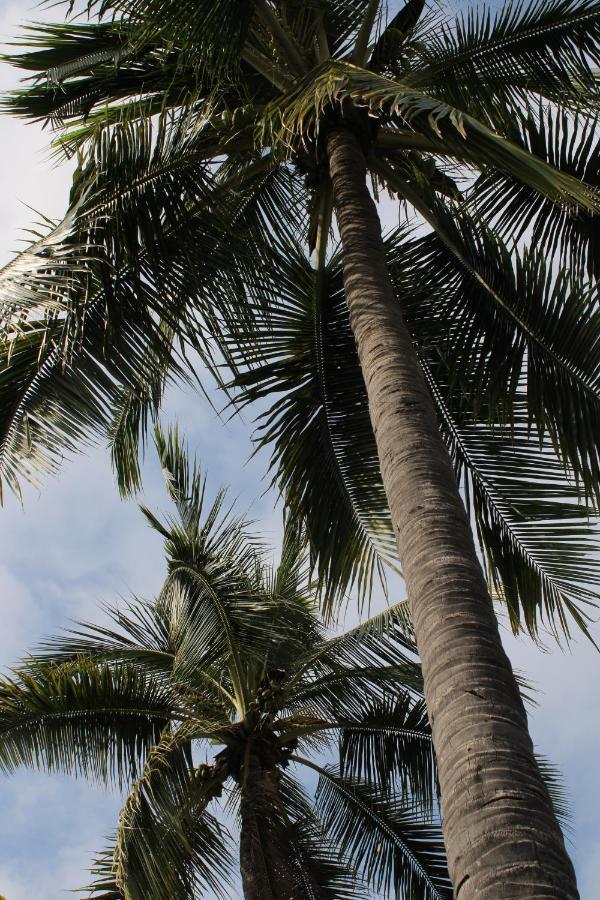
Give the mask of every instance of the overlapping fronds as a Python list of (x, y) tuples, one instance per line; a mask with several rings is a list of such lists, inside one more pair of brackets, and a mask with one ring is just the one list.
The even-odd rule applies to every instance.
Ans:
[(497, 425), (494, 430), (457, 412), (454, 417), (440, 390), (444, 376), (437, 382), (430, 378), (430, 386), (435, 395), (445, 439), (465, 488), (468, 504), (475, 518), (478, 535), (487, 560), (489, 577), (495, 590), (507, 604), (514, 631), (525, 628), (535, 636), (542, 622), (555, 632), (569, 635), (571, 620), (585, 631), (597, 605), (595, 554), (598, 548), (598, 528), (591, 523), (592, 512), (580, 503), (575, 485), (566, 477), (564, 468), (548, 444), (540, 446), (532, 440), (524, 402), (515, 404), (510, 432)]
[(0, 765), (6, 773), (20, 766), (38, 767), (51, 771), (78, 773), (104, 782), (115, 781), (120, 784), (133, 777), (170, 717), (176, 714), (172, 694), (162, 683), (147, 678), (138, 668), (125, 664), (114, 666), (92, 663), (82, 658), (71, 663), (58, 666), (39, 665), (3, 678), (0, 684)]
[(188, 366), (182, 354), (182, 341), (202, 356), (209, 352), (200, 324), (215, 317), (220, 289), (215, 275), (227, 259), (233, 237), (225, 244), (222, 229), (204, 207), (209, 177), (202, 154), (188, 126), (168, 130), (164, 121), (155, 131), (151, 123), (131, 123), (103, 135), (78, 179), (70, 212), (61, 224), (4, 269), (0, 276), (0, 300), (2, 308), (2, 363), (0, 443), (0, 471), (15, 491), (21, 478), (34, 479), (36, 470), (52, 471), (63, 456), (81, 441), (110, 431), (123, 491), (137, 485), (137, 440), (150, 412), (155, 413), (168, 377), (182, 377)]
[(177, 735), (167, 730), (150, 753), (140, 779), (134, 786), (120, 814), (112, 858), (116, 882), (126, 900), (161, 900), (170, 897), (186, 900), (212, 890), (222, 894), (223, 885), (228, 883), (232, 863), (226, 829), (207, 811), (207, 804), (221, 791), (221, 781), (209, 768), (194, 769), (188, 752), (181, 745)]
[[(557, 258), (570, 267), (572, 273), (583, 279), (590, 278), (597, 279), (600, 274), (599, 218), (581, 210), (576, 212), (565, 209), (550, 202), (522, 183), (501, 173), (488, 170), (476, 181), (469, 195), (473, 207), (509, 241), (527, 241), (553, 258)], [(540, 109), (538, 116), (512, 116), (511, 139), (563, 171), (596, 188), (600, 188), (600, 154), (598, 132), (598, 116), (577, 117), (549, 106)]]
[[(486, 492), (467, 493), (489, 563), (492, 582), (509, 603), (513, 624), (537, 629), (538, 613), (548, 623), (554, 618), (564, 630), (571, 615), (582, 625), (594, 598), (592, 550), (596, 543), (588, 521), (591, 511), (578, 502), (576, 481), (590, 497), (597, 490), (598, 454), (595, 423), (598, 416), (597, 329), (592, 294), (564, 274), (552, 274), (539, 254), (511, 255), (498, 238), (455, 210), (454, 218), (440, 206), (435, 207), (437, 233), (408, 241), (401, 232), (389, 238), (389, 268), (396, 292), (431, 383), (445, 439), (465, 480), (487, 485)], [(368, 471), (368, 486), (358, 480), (353, 494), (363, 521), (389, 521), (363, 382), (345, 305), (325, 293), (321, 320), (314, 315), (313, 297), (300, 279), (316, 278), (296, 250), (289, 276), (279, 279), (279, 304), (267, 315), (257, 315), (255, 330), (236, 343), (237, 357), (249, 367), (236, 376), (243, 401), (275, 399), (263, 418), (259, 441), (272, 447), (276, 479), (294, 515), (306, 519), (319, 574), (333, 598), (346, 590), (360, 562), (367, 593), (378, 560), (346, 511), (347, 500), (329, 454), (333, 446), (349, 488)], [(459, 450), (455, 435), (462, 432), (474, 451)], [(328, 266), (328, 278), (334, 278), (336, 257)], [(552, 479), (550, 493), (544, 491), (545, 475)], [(323, 395), (328, 413), (323, 428)], [(526, 464), (527, 478), (518, 477)]]
[(378, 703), (388, 694), (395, 691), (394, 685), (401, 681), (410, 692), (419, 696), (423, 688), (421, 672), (415, 657), (416, 653), (406, 601), (385, 610), (343, 634), (318, 643), (297, 660), (296, 671), (284, 695), (286, 707), (302, 713), (307, 712), (331, 723), (350, 713), (358, 719), (365, 713), (365, 704)]
[(341, 774), (348, 779), (378, 784), (392, 793), (417, 802), (427, 809), (433, 806), (436, 794), (435, 765), (430, 729), (424, 702), (407, 693), (385, 697), (374, 703), (365, 704), (365, 710), (361, 717), (341, 721), (342, 730), (339, 740)]
[(300, 142), (317, 133), (324, 113), (330, 107), (337, 108), (345, 101), (351, 100), (358, 106), (365, 106), (376, 117), (385, 116), (405, 129), (410, 129), (431, 140), (439, 153), (450, 155), (481, 168), (490, 166), (516, 178), (555, 202), (596, 211), (600, 206), (600, 200), (594, 190), (514, 144), (462, 109), (410, 86), (404, 82), (389, 78), (343, 61), (335, 60), (322, 65), (320, 70), (305, 77), (291, 92), (266, 108), (260, 132), (262, 139), (284, 148), (281, 152), (289, 152), (295, 140)]
[(600, 410), (600, 370), (599, 365), (600, 321), (595, 288), (572, 278), (568, 270), (553, 271), (543, 254), (535, 251), (511, 252), (498, 236), (458, 208), (448, 212), (438, 202), (433, 214), (435, 233), (401, 249), (398, 259), (391, 258), (392, 279), (412, 332), (420, 346), (437, 347), (467, 404), (477, 416), (482, 402), (488, 403), (488, 414), (493, 420), (509, 422), (515, 393), (525, 385), (528, 415), (541, 440), (548, 433), (553, 445), (582, 488), (583, 495), (598, 503), (600, 451), (596, 423)]
[(422, 818), (409, 806), (404, 806), (400, 800), (380, 792), (368, 785), (339, 776), (334, 771), (310, 764), (320, 775), (317, 797), (317, 809), (328, 830), (346, 853), (360, 866), (373, 889), (391, 895), (414, 894), (428, 900), (452, 897), (452, 889), (447, 871), (440, 827)]
[(182, 2), (158, 0), (90, 0), (87, 4), (88, 11), (103, 19), (125, 20), (131, 30), (130, 40), (134, 47), (156, 40), (167, 46), (185, 46), (193, 63), (201, 70), (219, 73), (235, 68), (254, 9), (254, 2), (245, 3), (241, 9), (237, 0), (186, 0)]
[[(231, 354), (238, 371), (234, 383), (236, 404), (242, 405), (275, 397), (259, 421), (258, 444), (273, 447), (272, 466), (275, 480), (292, 517), (305, 523), (312, 548), (319, 548), (316, 566), (319, 579), (333, 596), (355, 584), (363, 596), (369, 593), (374, 573), (384, 578), (383, 563), (392, 563), (395, 552), (394, 538), (375, 456), (365, 451), (365, 443), (372, 444), (367, 403), (356, 351), (347, 318), (339, 256), (319, 272), (314, 270), (300, 248), (291, 246), (278, 252), (273, 260), (272, 283), (277, 301), (263, 312), (258, 306), (252, 329), (232, 336)], [(352, 418), (339, 408), (343, 402), (352, 404)]]
[(405, 76), (406, 81), (483, 120), (497, 129), (510, 120), (510, 114), (536, 96), (578, 108), (581, 103), (596, 104), (600, 98), (598, 77), (595, 62), (600, 44), (600, 3), (596, 0), (509, 0), (496, 10), (481, 5), (459, 14), (454, 23), (442, 22), (428, 31), (426, 40), (418, 43)]
[[(106, 900), (161, 900), (166, 896), (189, 900), (208, 891), (225, 896), (230, 870), (230, 839), (211, 806), (231, 781), (241, 804), (241, 826), (257, 828), (269, 875), (314, 900), (348, 900), (369, 895), (366, 887), (390, 897), (404, 891), (424, 899), (448, 897), (449, 886), (436, 804), (435, 762), (422, 693), (422, 681), (405, 600), (345, 633), (326, 639), (310, 583), (303, 530), (293, 524), (286, 533), (280, 565), (268, 566), (245, 521), (223, 507), (223, 493), (210, 503), (201, 469), (188, 455), (176, 432), (156, 433), (156, 444), (175, 515), (165, 523), (151, 517), (165, 536), (170, 574), (156, 601), (136, 601), (113, 611), (108, 625), (82, 625), (47, 644), (0, 684), (0, 766), (7, 771), (26, 765), (134, 785), (123, 807), (114, 841), (95, 861), (89, 896)], [(290, 763), (305, 765), (320, 775), (315, 803), (286, 772)], [(299, 745), (304, 753), (338, 750), (336, 767), (324, 767), (294, 753)], [(212, 744), (220, 747), (212, 762), (197, 766), (197, 749), (207, 752)], [(550, 787), (563, 813), (554, 770), (548, 771)]]

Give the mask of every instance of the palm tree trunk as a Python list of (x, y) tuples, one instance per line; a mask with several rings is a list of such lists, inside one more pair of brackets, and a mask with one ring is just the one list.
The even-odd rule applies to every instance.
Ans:
[(438, 762), (446, 846), (456, 897), (492, 900), (534, 898), (573, 900), (578, 897), (575, 876), (548, 794), (535, 761), (523, 703), (509, 661), (503, 649), (495, 615), (451, 462), (438, 429), (435, 411), (387, 272), (379, 217), (367, 188), (365, 157), (352, 130), (340, 126), (328, 134), (327, 146), (337, 219), (343, 245), (346, 298), (365, 382), (384, 484), (395, 529), (425, 681), (425, 693)]
[(240, 787), (241, 796), (240, 805), (241, 822), (240, 843), (240, 869), (245, 900), (302, 900), (294, 884), (292, 859), (285, 841), (285, 813), (280, 795), (277, 770), (263, 769), (260, 760), (252, 751), (251, 741), (249, 741), (241, 776)]

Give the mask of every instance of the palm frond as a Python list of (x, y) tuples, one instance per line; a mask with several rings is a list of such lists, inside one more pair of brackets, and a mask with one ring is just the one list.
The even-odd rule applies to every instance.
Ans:
[[(469, 201), (478, 214), (493, 225), (494, 229), (507, 240), (519, 242), (528, 234), (530, 243), (538, 249), (556, 257), (580, 278), (598, 279), (600, 272), (598, 237), (600, 230), (597, 216), (583, 211), (572, 212), (555, 205), (522, 183), (499, 172), (486, 171), (476, 182), (469, 194)], [(597, 189), (600, 187), (600, 146), (598, 140), (598, 117), (571, 116), (564, 110), (542, 107), (537, 115), (515, 115), (511, 117), (511, 139), (561, 170)]]
[(536, 753), (536, 761), (541, 774), (551, 797), (555, 813), (563, 831), (568, 832), (571, 826), (572, 815), (572, 811), (569, 798), (565, 788), (560, 769), (545, 757)]
[(286, 832), (292, 865), (293, 881), (300, 896), (309, 900), (366, 900), (365, 889), (351, 864), (330, 841), (315, 813), (312, 801), (300, 782), (286, 772), (281, 778), (280, 791), (287, 815)]
[(447, 383), (436, 384), (436, 377), (423, 365), (439, 413), (442, 432), (463, 485), (468, 507), (473, 515), (492, 587), (507, 605), (513, 630), (518, 631), (524, 627), (535, 637), (543, 621), (557, 636), (561, 632), (570, 636), (570, 619), (587, 634), (589, 621), (598, 601), (594, 585), (597, 579), (598, 528), (591, 511), (580, 504), (576, 487), (565, 475), (564, 467), (550, 446), (532, 441), (526, 406), (522, 400), (514, 405), (510, 430), (491, 427), (461, 413), (453, 414), (451, 404), (444, 400)]
[[(153, 347), (149, 347), (142, 372), (138, 384), (123, 386), (111, 408), (111, 420), (107, 428), (112, 465), (121, 496), (127, 496), (142, 489), (142, 481), (139, 456), (143, 454), (150, 421), (157, 421), (166, 385), (174, 374), (168, 364), (168, 358), (159, 356)], [(175, 338), (172, 328), (165, 328), (167, 342)]]
[(130, 900), (162, 900), (166, 897), (190, 900), (208, 889), (221, 896), (229, 880), (231, 864), (228, 833), (206, 809), (210, 801), (219, 795), (222, 787), (222, 777), (210, 767), (194, 768), (186, 745), (177, 734), (167, 730), (150, 753), (140, 779), (134, 786), (121, 812), (112, 854), (112, 865), (115, 881), (123, 895)]
[(416, 700), (408, 693), (399, 693), (365, 705), (364, 714), (354, 720), (341, 718), (338, 723), (341, 729), (339, 740), (339, 766), (341, 775), (353, 781), (362, 781), (377, 785), (393, 794), (419, 803), (425, 810), (432, 809), (436, 796), (435, 763), (430, 729), (424, 700)]
[(295, 709), (305, 710), (330, 722), (350, 713), (357, 718), (365, 714), (365, 704), (380, 702), (386, 694), (395, 690), (399, 681), (414, 694), (420, 695), (422, 688), (422, 678), (419, 665), (415, 660), (415, 648), (408, 619), (406, 604), (402, 603), (388, 609), (347, 632), (323, 642), (308, 653), (298, 658), (295, 673), (286, 687), (289, 693), (284, 702)]
[(7, 773), (20, 766), (36, 767), (90, 777), (105, 782), (116, 781), (119, 785), (133, 778), (168, 720), (175, 714), (174, 699), (164, 684), (147, 678), (138, 668), (125, 664), (114, 666), (81, 659), (57, 667), (41, 661), (28, 660), (27, 669), (2, 679), (0, 686), (0, 766)]
[(157, 41), (166, 46), (186, 46), (191, 61), (198, 70), (219, 74), (235, 71), (254, 11), (255, 3), (247, 3), (241, 11), (236, 0), (186, 0), (182, 2), (158, 0), (87, 0), (88, 11), (96, 13), (100, 19), (114, 19), (125, 22), (131, 30), (131, 42), (134, 47)]
[(480, 169), (491, 167), (518, 179), (554, 202), (576, 208), (598, 210), (600, 202), (597, 192), (511, 142), (463, 110), (394, 79), (388, 78), (346, 62), (336, 60), (323, 65), (320, 72), (303, 81), (291, 92), (272, 104), (265, 113), (261, 134), (270, 136), (272, 144), (286, 154), (294, 149), (294, 142), (314, 133), (326, 108), (337, 107), (346, 100), (352, 100), (356, 105), (366, 107), (374, 113), (388, 116), (391, 122), (414, 131), (432, 141), (439, 153), (453, 156)]
[[(122, 410), (124, 397), (133, 398), (142, 409), (154, 409), (166, 377), (182, 377), (188, 366), (181, 353), (182, 341), (206, 359), (208, 322), (213, 322), (218, 306), (215, 274), (222, 264), (224, 285), (231, 268), (222, 228), (203, 206), (205, 199), (204, 163), (186, 151), (184, 134), (135, 126), (104, 135), (88, 164), (88, 173), (76, 182), (76, 197), (64, 222), (3, 270), (0, 279), (0, 300), (3, 315), (2, 380), (0, 391), (6, 386), (6, 401), (0, 404), (5, 417), (0, 425), (0, 466), (12, 487), (18, 487), (19, 476), (32, 479), (37, 466), (42, 472), (55, 469), (65, 451), (71, 451), (79, 441), (114, 429), (114, 416)], [(126, 456), (119, 454), (122, 445), (115, 444), (115, 461), (123, 461), (122, 487), (136, 486), (134, 451), (139, 437), (131, 428), (125, 434)], [(149, 392), (145, 377), (150, 364), (157, 375), (154, 392)]]
[(415, 200), (435, 231), (412, 245), (401, 246), (398, 260), (390, 259), (391, 274), (410, 329), (421, 347), (437, 348), (476, 417), (483, 401), (488, 404), (488, 415), (498, 422), (509, 421), (515, 393), (526, 385), (530, 423), (536, 427), (540, 441), (547, 434), (589, 501), (598, 502), (599, 464), (595, 422), (599, 413), (600, 387), (597, 347), (600, 341), (600, 321), (595, 288), (572, 279), (568, 270), (553, 271), (542, 253), (535, 251), (511, 252), (501, 239), (462, 208), (448, 209), (428, 188)]
[(575, 107), (596, 105), (600, 99), (598, 77), (594, 65), (600, 45), (600, 5), (597, 0), (510, 0), (495, 11), (488, 6), (481, 6), (460, 14), (454, 24), (443, 22), (430, 30), (425, 39), (415, 47), (409, 70), (404, 77), (409, 85), (413, 84), (457, 107), (473, 114), (497, 128), (510, 119), (510, 111), (518, 110), (531, 94)]
[[(251, 329), (233, 334), (230, 349), (237, 371), (233, 386), (237, 389), (236, 402), (240, 406), (276, 397), (261, 416), (257, 438), (259, 446), (271, 446), (274, 477), (292, 519), (305, 523), (312, 548), (319, 548), (315, 560), (319, 582), (326, 584), (332, 603), (354, 583), (364, 597), (369, 594), (374, 574), (384, 580), (384, 564), (392, 564), (395, 557), (394, 538), (375, 455), (365, 452), (364, 440), (372, 444), (368, 409), (352, 334), (346, 319), (340, 258), (332, 259), (320, 276), (297, 246), (282, 247), (273, 261), (272, 280), (277, 299), (272, 308), (263, 311), (258, 304)], [(341, 394), (349, 401), (355, 398), (350, 419), (338, 412)]]
[(415, 895), (430, 900), (452, 897), (452, 889), (446, 866), (440, 825), (425, 818), (409, 806), (403, 806), (398, 799), (379, 792), (370, 785), (345, 778), (330, 770), (303, 759), (292, 758), (320, 773), (316, 799), (316, 809), (330, 837), (359, 869), (373, 889), (388, 896)]

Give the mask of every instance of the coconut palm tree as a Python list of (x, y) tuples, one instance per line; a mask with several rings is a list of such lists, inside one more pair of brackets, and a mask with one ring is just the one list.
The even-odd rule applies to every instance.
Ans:
[[(488, 587), (473, 539), (472, 516), (493, 587), (507, 600), (513, 622), (535, 631), (542, 616), (566, 630), (571, 615), (585, 628), (585, 605), (595, 600), (586, 505), (598, 502), (599, 322), (596, 291), (597, 177), (596, 121), (599, 0), (532, 0), (459, 18), (453, 28), (421, 0), (410, 0), (386, 26), (378, 0), (253, 1), (241, 7), (234, 1), (103, 0), (98, 23), (36, 26), (24, 37), (29, 49), (13, 58), (34, 80), (5, 101), (13, 111), (58, 126), (57, 152), (80, 155), (68, 214), (4, 270), (0, 282), (6, 323), (0, 384), (0, 468), (10, 485), (54, 467), (83, 437), (108, 432), (123, 491), (138, 486), (137, 446), (171, 376), (189, 371), (185, 355), (191, 347), (212, 370), (228, 363), (245, 399), (276, 393), (263, 438), (274, 442), (276, 472), (291, 513), (307, 522), (315, 564), (332, 598), (354, 583), (367, 589), (374, 569), (398, 548), (423, 665), (425, 692), (438, 758), (446, 843), (453, 884), (459, 896), (577, 897), (574, 875), (534, 758), (521, 698), (500, 638)], [(397, 235), (386, 247), (366, 176), (426, 222), (428, 235)], [(341, 240), (341, 257), (329, 254), (334, 210)], [(535, 249), (522, 249), (530, 228)]]
[[(230, 821), (236, 809), (244, 897), (255, 900), (365, 897), (370, 886), (379, 896), (441, 898), (451, 896), (439, 819), (435, 810), (435, 766), (414, 644), (403, 603), (351, 631), (327, 638), (318, 616), (299, 538), (288, 531), (278, 567), (266, 563), (265, 550), (219, 493), (212, 504), (207, 501), (205, 480), (195, 464), (190, 465), (175, 433), (157, 434), (157, 445), (175, 515), (161, 521), (145, 507), (144, 514), (165, 540), (168, 576), (157, 601), (134, 600), (124, 609), (113, 609), (109, 626), (84, 625), (51, 642), (0, 684), (0, 764), (8, 772), (23, 764), (129, 786), (112, 847), (98, 857), (90, 896), (147, 900), (197, 897), (207, 890), (226, 896), (232, 844), (217, 800), (225, 793)], [(307, 791), (302, 769), (318, 777), (315, 800)], [(337, 748), (337, 765), (331, 765), (331, 751)]]

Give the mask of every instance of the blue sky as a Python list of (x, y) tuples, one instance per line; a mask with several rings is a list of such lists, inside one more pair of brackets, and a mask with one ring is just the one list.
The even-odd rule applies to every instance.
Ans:
[[(0, 667), (8, 666), (39, 641), (72, 619), (98, 618), (97, 603), (135, 594), (149, 597), (159, 589), (163, 574), (161, 541), (145, 524), (134, 501), (120, 502), (115, 491), (106, 453), (99, 447), (66, 463), (58, 477), (45, 482), (42, 492), (26, 491), (24, 511), (10, 496), (0, 514)], [(86, 783), (24, 771), (13, 777), (0, 777), (0, 892), (10, 900), (57, 900), (86, 881), (91, 856), (115, 824), (120, 799)], [(539, 749), (562, 767), (574, 814), (572, 848), (584, 900), (595, 898), (600, 878), (600, 831), (597, 825), (597, 799), (600, 795), (600, 775), (596, 761), (600, 744), (600, 656), (591, 646), (581, 643), (565, 654), (548, 642), (549, 652), (543, 653), (527, 639), (515, 640), (504, 631), (506, 646), (514, 664), (538, 687), (538, 708), (531, 712), (531, 727)], [(264, 495), (265, 459), (248, 460), (251, 452), (251, 422), (238, 421), (224, 425), (217, 421), (202, 397), (189, 391), (173, 391), (167, 405), (168, 418), (177, 419), (209, 473), (211, 485), (228, 484), (256, 519), (265, 538), (279, 542), (280, 520), (271, 495)], [(0, 262), (7, 260), (34, 217), (25, 204), (56, 217), (63, 213), (70, 172), (52, 167), (47, 154), (47, 137), (36, 128), (0, 116), (1, 180), (3, 202), (0, 206)], [(29, 11), (29, 3), (0, 3), (0, 41), (15, 35), (15, 24), (26, 18), (40, 18), (40, 10)], [(157, 466), (149, 459), (145, 469), (145, 502), (160, 509), (167, 506)], [(14, 83), (14, 75), (5, 67), (0, 68), (0, 90)], [(600, 628), (594, 632), (600, 643)]]

